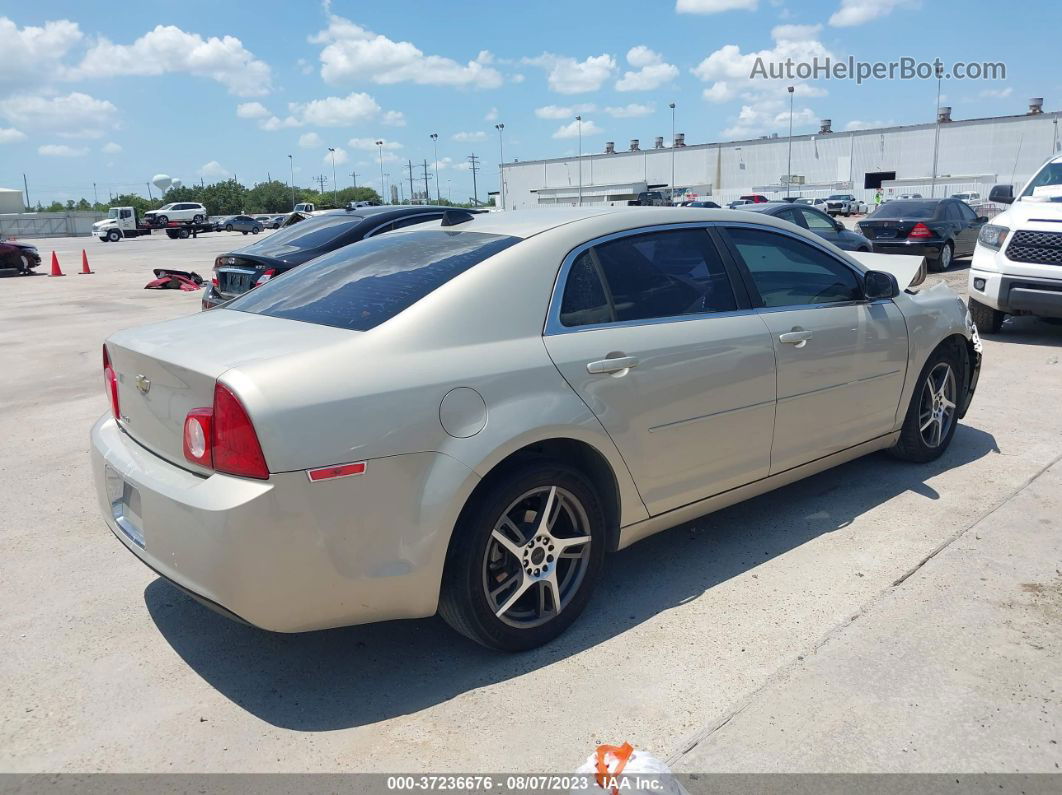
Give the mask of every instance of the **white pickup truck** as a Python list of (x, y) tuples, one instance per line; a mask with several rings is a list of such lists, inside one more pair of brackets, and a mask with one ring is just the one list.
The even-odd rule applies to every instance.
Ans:
[(981, 228), (969, 273), (969, 311), (978, 328), (987, 333), (998, 332), (1006, 315), (1031, 315), (1048, 319), (1062, 319), (1062, 156), (1056, 156), (1047, 161), (1015, 198), (1012, 185), (995, 185), (990, 192), (989, 202), (1011, 205)]

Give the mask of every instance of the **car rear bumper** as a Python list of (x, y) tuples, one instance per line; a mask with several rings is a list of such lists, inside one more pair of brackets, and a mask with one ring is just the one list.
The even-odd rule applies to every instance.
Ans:
[(937, 259), (940, 255), (944, 242), (943, 240), (929, 242), (917, 241), (910, 241), (905, 239), (895, 240), (890, 239), (868, 238), (872, 244), (874, 253), (893, 254), (900, 254), (925, 257), (929, 259)]
[(383, 620), (433, 615), (437, 607), (439, 585), (450, 533), (462, 503), (477, 479), (471, 470), (447, 455), (422, 453), (370, 460), (363, 475), (311, 483), (305, 472), (277, 473), (262, 481), (219, 474), (203, 477), (176, 466), (138, 445), (106, 415), (91, 430), (93, 475), (101, 511), (114, 535), (151, 569), (201, 600), (252, 625), (272, 631), (297, 632)]

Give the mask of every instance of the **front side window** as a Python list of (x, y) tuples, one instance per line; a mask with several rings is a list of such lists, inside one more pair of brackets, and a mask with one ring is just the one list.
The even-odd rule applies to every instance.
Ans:
[(736, 306), (734, 294), (724, 267), (705, 230), (701, 228), (655, 232), (629, 236), (598, 244), (583, 254), (574, 262), (567, 281), (561, 311), (561, 321), (566, 327), (593, 323), (635, 321), (734, 310)]
[(402, 235), (373, 237), (330, 252), (259, 287), (228, 303), (228, 309), (359, 331), (367, 331), (397, 315), (458, 275), (518, 242), (519, 238), (473, 232), (423, 230)]
[(765, 306), (774, 307), (836, 303), (863, 299), (862, 283), (853, 270), (817, 247), (783, 234), (748, 228), (733, 228), (728, 230), (729, 236), (748, 270)]
[(800, 212), (804, 217), (807, 227), (813, 231), (835, 231), (836, 229), (832, 220), (823, 214), (809, 209), (801, 209)]

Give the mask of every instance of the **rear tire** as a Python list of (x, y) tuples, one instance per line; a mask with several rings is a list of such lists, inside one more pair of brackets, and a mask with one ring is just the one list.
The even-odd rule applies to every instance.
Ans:
[(179, 231), (178, 235), (180, 239), (186, 239), (190, 237), (190, 233), (187, 228), (183, 228)]
[(897, 444), (889, 451), (897, 458), (912, 462), (923, 463), (935, 460), (947, 449), (954, 435), (958, 421), (958, 406), (967, 387), (962, 359), (954, 344), (949, 342), (940, 346), (931, 354), (918, 377)]
[(954, 249), (953, 245), (949, 240), (941, 250), (940, 255), (935, 259), (928, 262), (928, 269), (933, 272), (946, 272), (950, 266), (953, 257)]
[[(503, 470), (462, 512), (447, 557), (440, 596), (439, 615), (455, 630), (484, 646), (507, 651), (527, 650), (549, 642), (565, 631), (583, 610), (600, 575), (605, 555), (605, 516), (592, 484), (580, 471), (551, 460), (535, 460)], [(542, 519), (547, 513), (552, 520), (546, 527)], [(578, 538), (587, 538), (586, 542), (570, 543)]]
[(1006, 313), (994, 309), (971, 298), (968, 301), (968, 308), (972, 318), (979, 331), (983, 333), (992, 334), (998, 333), (1001, 329), (1002, 323)]
[(260, 230), (260, 228), (256, 226), (252, 228), (251, 233), (255, 235), (259, 234)]

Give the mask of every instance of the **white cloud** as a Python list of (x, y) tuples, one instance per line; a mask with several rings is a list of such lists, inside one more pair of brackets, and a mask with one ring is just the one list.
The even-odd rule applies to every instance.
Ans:
[(271, 115), (268, 109), (263, 105), (255, 100), (251, 102), (243, 103), (236, 106), (236, 114), (238, 118), (253, 119), (265, 118)]
[(665, 62), (660, 54), (642, 45), (637, 45), (629, 50), (626, 57), (629, 64), (634, 67), (634, 71), (626, 71), (623, 76), (616, 82), (615, 87), (617, 91), (642, 91), (653, 90), (677, 77), (679, 73), (678, 68), (671, 64)]
[(259, 128), (265, 131), (275, 131), (285, 129), (297, 128), (302, 126), (302, 122), (294, 117), (290, 115), (282, 119), (272, 114), (268, 119), (264, 119), (259, 122)]
[(328, 83), (341, 83), (362, 80), (368, 80), (380, 84), (408, 82), (427, 85), (444, 85), (479, 88), (495, 88), (503, 83), (502, 75), (491, 66), (494, 57), (487, 51), (482, 51), (472, 60), (463, 65), (452, 59), (437, 55), (426, 55), (410, 42), (392, 40), (383, 35), (374, 33), (343, 17), (330, 14), (328, 27), (308, 40), (312, 43), (325, 45), (320, 53), (321, 77)]
[(353, 92), (343, 98), (332, 96), (311, 101), (307, 103), (293, 103), (288, 106), (293, 114), (306, 124), (329, 127), (334, 126), (349, 126), (374, 119), (380, 114), (381, 108), (372, 96), (362, 92)]
[(354, 149), (369, 150), (377, 151), (379, 148), (376, 141), (383, 140), (383, 150), (394, 150), (401, 149), (403, 145), (397, 142), (379, 138), (359, 138), (355, 137), (348, 140), (348, 145)]
[(596, 105), (591, 103), (568, 106), (562, 106), (550, 105), (536, 108), (534, 112), (539, 118), (548, 119), (566, 119), (571, 118), (581, 113), (587, 113), (596, 111)]
[(455, 167), (453, 159), (449, 157), (443, 157), (438, 160), (438, 170), (441, 171), (446, 169)]
[(757, 8), (757, 0), (676, 0), (676, 13), (711, 14), (734, 10), (747, 10), (752, 11)]
[(452, 137), (453, 141), (464, 142), (469, 142), (482, 141), (487, 138), (487, 134), (482, 131), (475, 131), (473, 132), (461, 132), (455, 133)]
[(109, 100), (101, 100), (80, 92), (73, 92), (64, 96), (18, 95), (7, 97), (0, 104), (0, 115), (29, 128), (58, 133), (67, 137), (95, 138), (103, 135), (103, 131), (114, 127), (117, 108)]
[(0, 128), (0, 144), (17, 142), (26, 139), (26, 134), (15, 128)]
[[(755, 137), (772, 132), (787, 132), (790, 116), (787, 102), (780, 100), (763, 100), (755, 106), (743, 105), (734, 124), (724, 130), (723, 135), (731, 138), (744, 139)], [(794, 108), (793, 116), (794, 132), (801, 126), (813, 124), (817, 121), (817, 115), (809, 108)]]
[(24, 85), (28, 81), (41, 79), (59, 71), (61, 62), (73, 46), (81, 42), (83, 35), (77, 23), (65, 19), (45, 22), (43, 26), (27, 26), (20, 29), (12, 20), (6, 17), (0, 17), (0, 79), (0, 83)]
[(616, 63), (613, 56), (606, 54), (591, 56), (582, 61), (578, 61), (574, 58), (546, 52), (534, 58), (525, 58), (523, 62), (530, 65), (538, 66), (546, 70), (549, 88), (556, 93), (567, 94), (583, 93), (598, 90), (612, 75), (616, 68)]
[[(334, 162), (337, 166), (348, 162), (349, 158), (348, 153), (340, 147), (335, 147), (334, 156)], [(331, 165), (333, 152), (326, 151), (322, 161), (325, 163)]]
[(59, 145), (50, 144), (38, 146), (38, 153), (43, 156), (68, 157), (79, 157), (88, 154), (88, 147), (71, 147), (67, 145)]
[[(572, 121), (570, 124), (560, 126), (551, 136), (555, 139), (565, 139), (578, 137), (580, 133), (579, 121)], [(591, 135), (603, 133), (605, 131), (600, 128), (591, 120), (584, 120), (581, 125), (581, 133), (584, 137)]]
[(979, 94), (980, 97), (985, 98), (992, 98), (1001, 99), (1010, 97), (1013, 92), (1012, 87), (1006, 87), (1001, 89), (988, 89), (982, 90)]
[(303, 148), (319, 148), (324, 145), (322, 140), (316, 132), (310, 132), (304, 134), (299, 137), (298, 142), (299, 146)]
[(200, 34), (187, 32), (174, 25), (159, 25), (128, 45), (115, 44), (102, 37), (91, 47), (80, 64), (67, 72), (70, 79), (135, 75), (148, 76), (170, 73), (185, 73), (214, 80), (225, 86), (232, 94), (242, 96), (257, 96), (269, 94), (272, 71), (269, 66), (244, 47), (240, 39), (232, 36), (203, 38)]
[(485, 114), (484, 119), (485, 121), (492, 122), (496, 121), (498, 117), (498, 109), (495, 107), (493, 107)]
[(655, 106), (649, 104), (631, 103), (624, 106), (610, 106), (603, 109), (605, 113), (616, 118), (634, 118), (643, 117), (652, 114), (655, 110)]
[(847, 131), (851, 131), (880, 128), (885, 127), (896, 126), (896, 122), (892, 120), (884, 121), (880, 120), (866, 121), (856, 119), (848, 122), (844, 128)]
[(101, 147), (101, 151), (106, 154), (117, 154), (123, 151), (123, 147), (113, 141), (108, 143)]
[(388, 126), (402, 127), (406, 126), (406, 120), (403, 113), (400, 111), (389, 110), (384, 113), (381, 119), (381, 123)]
[(303, 58), (299, 58), (296, 63), (297, 67), (302, 74), (307, 75), (311, 74), (314, 70), (313, 66), (310, 62)]
[(198, 168), (198, 174), (204, 178), (223, 179), (231, 176), (231, 173), (226, 169), (216, 160), (212, 160)]
[(829, 25), (836, 27), (848, 27), (861, 25), (879, 18), (889, 15), (895, 8), (906, 5), (911, 5), (914, 0), (841, 0), (841, 4), (837, 11), (829, 17)]

